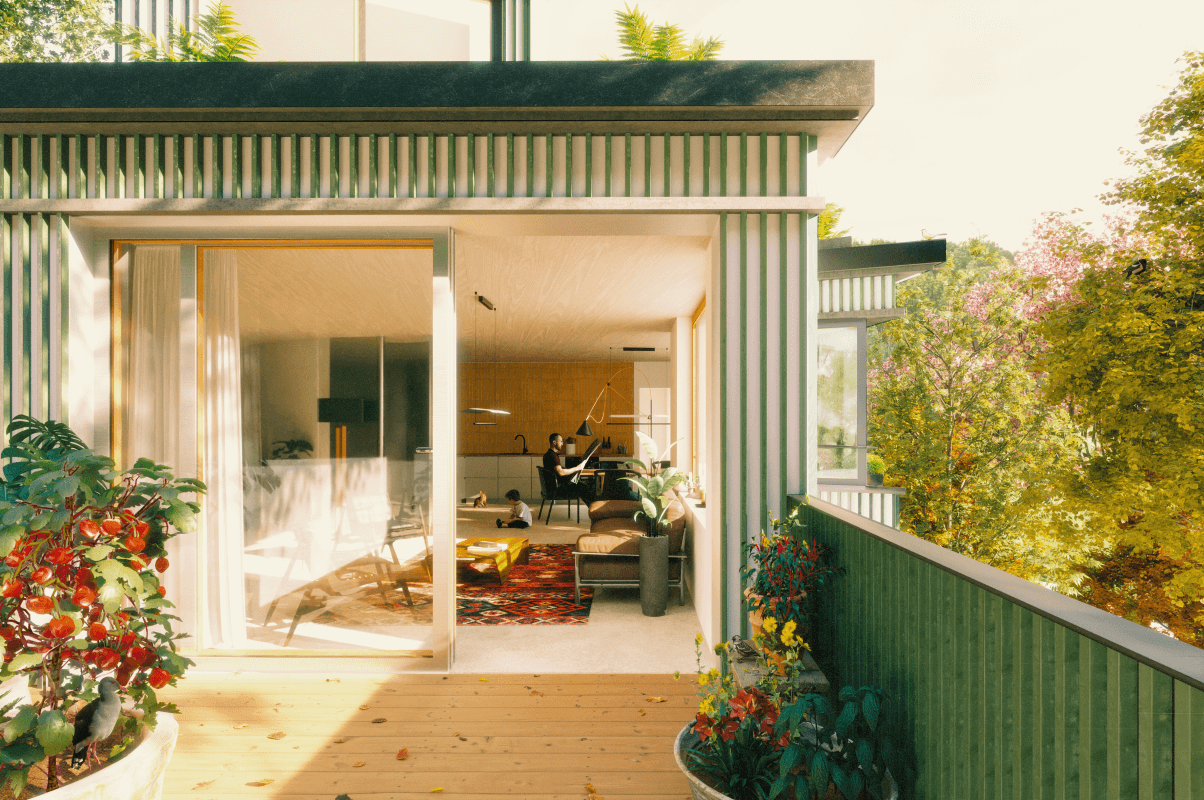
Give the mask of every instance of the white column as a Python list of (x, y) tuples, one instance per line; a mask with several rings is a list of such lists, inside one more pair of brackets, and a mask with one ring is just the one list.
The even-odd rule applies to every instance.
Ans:
[(691, 317), (674, 318), (671, 330), (669, 383), (670, 389), (670, 406), (669, 413), (671, 418), (670, 441), (677, 443), (672, 454), (672, 463), (682, 470), (689, 471), (692, 460), (692, 411), (691, 396), (692, 376)]

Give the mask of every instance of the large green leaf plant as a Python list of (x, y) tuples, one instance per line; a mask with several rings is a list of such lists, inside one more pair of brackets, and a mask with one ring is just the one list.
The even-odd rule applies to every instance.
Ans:
[(647, 519), (649, 536), (665, 535), (662, 529), (670, 524), (666, 518), (669, 507), (674, 498), (674, 490), (677, 485), (688, 480), (690, 475), (671, 466), (662, 469), (658, 466), (665, 459), (676, 442), (668, 446), (658, 458), (654, 440), (643, 432), (635, 431), (642, 448), (649, 458), (649, 464), (645, 465), (642, 461), (634, 459), (626, 461), (624, 465), (637, 467), (643, 474), (638, 476), (629, 476), (622, 478), (634, 486), (640, 497), (640, 510), (636, 512), (635, 519)]
[(178, 654), (170, 601), (166, 599), (161, 575), (168, 567), (165, 544), (175, 534), (194, 531), (199, 504), (184, 497), (204, 493), (205, 485), (196, 479), (175, 479), (168, 468), (144, 457), (121, 473), (110, 458), (96, 454), (65, 424), (18, 415), (9, 426), (0, 496), (0, 637), (4, 643), (0, 680), (22, 676), (41, 686), (40, 699), (34, 702), (11, 701), (0, 713), (13, 715), (0, 730), (0, 782), (20, 797), (32, 766), (48, 758), (48, 791), (58, 786), (57, 758), (68, 758), (74, 729), (65, 714), (75, 702), (95, 697), (100, 679), (113, 674), (126, 698), (141, 712), (141, 719), (123, 715), (118, 729), (124, 736), (117, 748), (129, 747), (138, 728), (155, 726), (157, 711), (177, 711), (173, 705), (159, 701), (155, 691), (175, 682), (193, 662)]

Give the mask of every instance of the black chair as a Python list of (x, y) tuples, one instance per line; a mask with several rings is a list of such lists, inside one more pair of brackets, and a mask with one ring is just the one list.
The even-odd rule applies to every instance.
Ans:
[(538, 472), (541, 488), (541, 507), (537, 519), (542, 517), (545, 503), (552, 503), (548, 508), (548, 516), (545, 521), (545, 525), (549, 524), (552, 511), (557, 500), (566, 500), (566, 519), (572, 520), (571, 506), (567, 501), (577, 499), (577, 522), (580, 523), (580, 499), (575, 487), (561, 485), (555, 472), (541, 466), (535, 466)]

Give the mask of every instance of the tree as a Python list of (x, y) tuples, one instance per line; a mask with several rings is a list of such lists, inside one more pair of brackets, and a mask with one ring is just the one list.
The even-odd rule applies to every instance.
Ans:
[(260, 47), (255, 39), (240, 31), (232, 10), (219, 1), (206, 13), (195, 16), (193, 20), (193, 30), (186, 30), (181, 23), (172, 23), (165, 38), (158, 40), (136, 27), (123, 24), (114, 26), (112, 33), (115, 42), (130, 47), (129, 59), (135, 61), (170, 62), (243, 62), (253, 60)]
[(104, 0), (0, 0), (0, 62), (87, 62), (104, 61), (110, 59), (109, 40), (109, 3)]
[(638, 3), (633, 9), (625, 4), (625, 11), (616, 11), (619, 31), (619, 42), (627, 59), (643, 61), (715, 60), (723, 45), (723, 41), (713, 36), (704, 41), (699, 35), (687, 46), (684, 32), (679, 26), (668, 23), (654, 26), (638, 8)]
[(908, 489), (900, 513), (901, 529), (1013, 573), (1070, 592), (1084, 577), (1074, 567), (1089, 563), (1088, 550), (1103, 544), (1083, 532), (1081, 519), (1053, 499), (1048, 476), (1057, 465), (1075, 457), (1075, 442), (1064, 409), (1045, 403), (1040, 393), (1041, 377), (1033, 368), (1033, 357), (1040, 344), (1031, 336), (1031, 324), (1016, 310), (1023, 305), (1018, 272), (1002, 264), (987, 282), (948, 269), (933, 277), (940, 287), (939, 301), (906, 285), (900, 288), (901, 301), (911, 309), (906, 317), (880, 325), (881, 337), (869, 378), (870, 440), (886, 462), (891, 483)]
[(817, 239), (840, 238), (850, 233), (851, 228), (839, 229), (840, 219), (846, 208), (829, 201), (818, 217), (817, 224), (818, 230)]

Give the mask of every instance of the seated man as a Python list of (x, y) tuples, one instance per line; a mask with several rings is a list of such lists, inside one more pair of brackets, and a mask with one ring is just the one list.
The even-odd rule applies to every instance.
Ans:
[(550, 447), (543, 457), (543, 464), (544, 468), (555, 473), (558, 477), (558, 485), (560, 489), (577, 497), (587, 504), (594, 502), (596, 498), (593, 488), (588, 484), (580, 482), (573, 483), (571, 479), (587, 466), (585, 461), (575, 467), (566, 469), (562, 464), (560, 451), (563, 447), (564, 441), (560, 434), (554, 433), (549, 436)]

